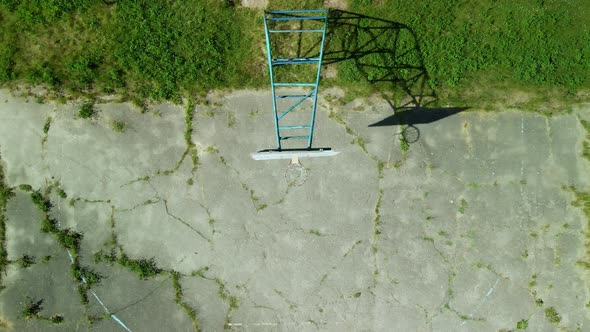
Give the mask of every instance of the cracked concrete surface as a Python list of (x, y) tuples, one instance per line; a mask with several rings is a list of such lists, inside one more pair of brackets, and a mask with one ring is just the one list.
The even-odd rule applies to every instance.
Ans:
[[(305, 183), (298, 186), (288, 183), (285, 176), (287, 161), (252, 161), (248, 153), (274, 145), (269, 93), (246, 91), (210, 96), (210, 103), (194, 106), (165, 104), (153, 106), (145, 115), (129, 104), (96, 104), (98, 116), (91, 120), (76, 118), (79, 105), (37, 104), (4, 91), (0, 93), (0, 154), (7, 184), (15, 193), (6, 206), (6, 245), (9, 261), (0, 296), (0, 326), (17, 331), (59, 330), (138, 331), (186, 330), (291, 331), (510, 331), (526, 325), (530, 331), (589, 330), (590, 273), (578, 261), (585, 260), (587, 221), (581, 209), (570, 204), (576, 197), (563, 186), (589, 191), (588, 162), (582, 155), (587, 134), (580, 120), (590, 120), (589, 104), (552, 118), (510, 109), (499, 113), (468, 111), (415, 127), (420, 137), (405, 150), (400, 136), (404, 126), (367, 127), (392, 114), (387, 103), (372, 100), (341, 105), (335, 90), (331, 101), (321, 100), (315, 143), (342, 151), (337, 157), (301, 160), (308, 173)], [(92, 286), (88, 304), (81, 303), (70, 271), (71, 259), (52, 235), (40, 232), (42, 215), (23, 184), (46, 193), (52, 205), (48, 215), (57, 220), (60, 229), (69, 228), (84, 235), (76, 257), (103, 277), (98, 284)], [(96, 260), (96, 252), (122, 254), (133, 260), (153, 259), (161, 273), (144, 279), (117, 261)], [(27, 298), (44, 300), (40, 316), (62, 315), (65, 321), (57, 326), (47, 320), (22, 318), (22, 309)], [(117, 133), (111, 126), (113, 120), (125, 121), (129, 129)], [(17, 262), (24, 254), (34, 257), (34, 263), (26, 268)], [(549, 319), (552, 307), (560, 319)]]

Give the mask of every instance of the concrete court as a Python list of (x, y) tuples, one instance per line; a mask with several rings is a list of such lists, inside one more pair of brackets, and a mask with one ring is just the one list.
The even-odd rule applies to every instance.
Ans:
[[(426, 124), (418, 124), (406, 152), (400, 141), (402, 126), (367, 127), (393, 114), (389, 106), (377, 100), (339, 104), (337, 94), (320, 102), (315, 143), (342, 151), (337, 157), (301, 160), (308, 174), (303, 185), (290, 185), (284, 177), (288, 161), (252, 161), (248, 153), (274, 145), (269, 93), (240, 91), (224, 96), (212, 96), (208, 105), (196, 105), (191, 138), (198, 161), (185, 156), (185, 105), (153, 105), (145, 115), (128, 103), (97, 103), (98, 116), (94, 120), (77, 119), (78, 104), (40, 103), (0, 92), (0, 151), (8, 185), (16, 191), (6, 207), (8, 258), (14, 261), (26, 254), (36, 258), (31, 267), (9, 264), (0, 295), (0, 326), (12, 331), (192, 331), (196, 325), (176, 299), (170, 271), (180, 272), (180, 302), (194, 310), (201, 331), (508, 331), (526, 327), (527, 331), (589, 331), (590, 274), (575, 262), (584, 259), (587, 223), (581, 210), (571, 205), (574, 195), (564, 185), (588, 191), (590, 164), (581, 155), (586, 134), (579, 119), (590, 119), (589, 104), (554, 118), (513, 110), (497, 113), (469, 110)], [(81, 262), (103, 275), (85, 306), (80, 302), (67, 251), (61, 248), (52, 235), (40, 233), (40, 212), (20, 185), (27, 184), (40, 191), (57, 182), (68, 198), (49, 194), (53, 206), (50, 213), (64, 227), (84, 233), (80, 251)], [(94, 262), (94, 253), (108, 247), (112, 233), (129, 258), (154, 258), (162, 273), (145, 281), (118, 263)], [(41, 319), (24, 320), (20, 313), (26, 298), (44, 299), (41, 316), (63, 315), (64, 321), (60, 326)], [(113, 119), (128, 123), (127, 131), (118, 133), (111, 126)], [(50, 129), (44, 134), (44, 125), (50, 117)]]

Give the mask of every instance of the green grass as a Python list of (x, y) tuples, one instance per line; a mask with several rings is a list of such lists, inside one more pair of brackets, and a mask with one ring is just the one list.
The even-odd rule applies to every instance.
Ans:
[[(328, 65), (336, 70), (336, 77), (324, 80), (324, 86), (342, 86), (349, 90), (348, 98), (361, 97), (374, 92), (389, 93), (396, 98), (408, 93), (420, 100), (421, 96), (436, 96), (439, 104), (451, 102), (474, 106), (491, 105), (498, 101), (509, 103), (512, 96), (504, 91), (524, 91), (531, 94), (524, 103), (532, 107), (552, 98), (573, 100), (572, 92), (590, 88), (590, 73), (585, 66), (590, 60), (590, 8), (584, 0), (575, 0), (558, 2), (494, 0), (466, 2), (394, 0), (349, 0), (348, 11), (398, 23), (382, 29), (375, 36), (366, 26), (385, 23), (369, 18), (356, 17), (352, 25), (333, 23), (326, 52), (349, 51), (350, 58)], [(11, 86), (18, 82), (45, 85), (58, 91), (66, 90), (78, 94), (117, 93), (139, 103), (147, 98), (177, 101), (187, 94), (198, 94), (212, 89), (250, 87), (267, 88), (268, 82), (261, 12), (234, 5), (234, 1), (194, 0), (149, 1), (53, 0), (0, 0), (0, 84)], [(323, 0), (292, 1), (273, 0), (268, 7), (285, 9), (323, 7)], [(298, 40), (281, 39), (276, 41), (277, 52), (297, 49)], [(304, 38), (301, 43), (303, 53), (313, 47), (313, 40)], [(306, 71), (287, 71), (279, 74), (304, 78)], [(360, 45), (367, 45), (368, 53), (358, 53)], [(395, 49), (390, 42), (396, 35)]]
[[(132, 100), (157, 99), (179, 100), (179, 96), (219, 88), (252, 87), (266, 88), (268, 83), (261, 12), (234, 5), (233, 1), (197, 0), (151, 1), (147, 0), (110, 2), (97, 0), (21, 0), (0, 0), (0, 83), (9, 84), (23, 82), (81, 93), (117, 93)], [(566, 96), (578, 90), (590, 88), (590, 82), (586, 64), (590, 59), (590, 32), (583, 28), (590, 23), (590, 9), (583, 0), (560, 2), (485, 0), (479, 2), (390, 0), (349, 0), (348, 11), (398, 23), (395, 27), (379, 29), (382, 33), (373, 34), (366, 27), (379, 21), (358, 16), (351, 25), (333, 23), (326, 52), (347, 51), (357, 57), (328, 65), (337, 69), (337, 77), (324, 80), (325, 86), (336, 85), (348, 88), (350, 98), (379, 91), (409, 93), (419, 98), (420, 94), (435, 96), (440, 104), (451, 101), (483, 105), (506, 95), (498, 92), (506, 89), (530, 92), (537, 96), (528, 101), (532, 105), (552, 97)], [(268, 7), (285, 9), (323, 7), (323, 0), (292, 1), (273, 0)], [(292, 50), (298, 41), (276, 40), (276, 52)], [(355, 53), (361, 44), (374, 51), (385, 45), (386, 52)], [(302, 78), (307, 71), (291, 71), (277, 74)], [(313, 47), (313, 41), (303, 38), (301, 43), (303, 53)], [(390, 42), (395, 34), (399, 37), (394, 49)]]

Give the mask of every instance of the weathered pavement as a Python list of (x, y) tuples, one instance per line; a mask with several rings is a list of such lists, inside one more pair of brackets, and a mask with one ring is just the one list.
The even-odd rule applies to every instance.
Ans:
[[(308, 172), (305, 183), (297, 187), (286, 182), (285, 171), (288, 161), (252, 161), (248, 153), (272, 146), (274, 139), (269, 94), (245, 91), (211, 98), (211, 102), (193, 107), (165, 104), (152, 107), (145, 115), (129, 104), (99, 103), (95, 120), (77, 119), (79, 105), (39, 104), (2, 92), (0, 98), (0, 152), (8, 186), (16, 193), (6, 204), (6, 246), (10, 261), (0, 294), (0, 326), (16, 331), (112, 330), (148, 331), (231, 330), (256, 331), (499, 331), (526, 327), (530, 331), (589, 331), (590, 274), (578, 261), (586, 261), (585, 234), (588, 224), (581, 209), (571, 204), (579, 193), (590, 190), (589, 163), (582, 155), (587, 134), (580, 120), (590, 120), (589, 104), (563, 115), (550, 117), (509, 110), (499, 113), (467, 111), (406, 129), (409, 145), (401, 139), (404, 126), (367, 127), (393, 114), (385, 102), (369, 101), (340, 104), (337, 97), (320, 103), (315, 144), (342, 151), (337, 157), (301, 160)], [(36, 189), (52, 204), (47, 216), (58, 222), (58, 231), (68, 228), (84, 235), (78, 250), (64, 249), (56, 234), (40, 232), (44, 215), (30, 198)], [(77, 288), (86, 282), (72, 275), (72, 256), (78, 263), (103, 277), (87, 291), (88, 303), (83, 304)], [(133, 260), (154, 258), (160, 273), (144, 280), (121, 262), (121, 255)], [(28, 299), (43, 300), (41, 312), (27, 320), (21, 316)], [(129, 125), (123, 133), (112, 129), (112, 120), (123, 121)], [(28, 268), (16, 262), (25, 255), (35, 258)], [(64, 322), (57, 326), (44, 318), (61, 315)]]

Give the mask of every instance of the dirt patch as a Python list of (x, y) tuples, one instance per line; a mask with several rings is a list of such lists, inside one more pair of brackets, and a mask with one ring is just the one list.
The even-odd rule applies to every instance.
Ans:
[(242, 0), (240, 4), (244, 7), (253, 8), (266, 8), (268, 4), (268, 0)]

